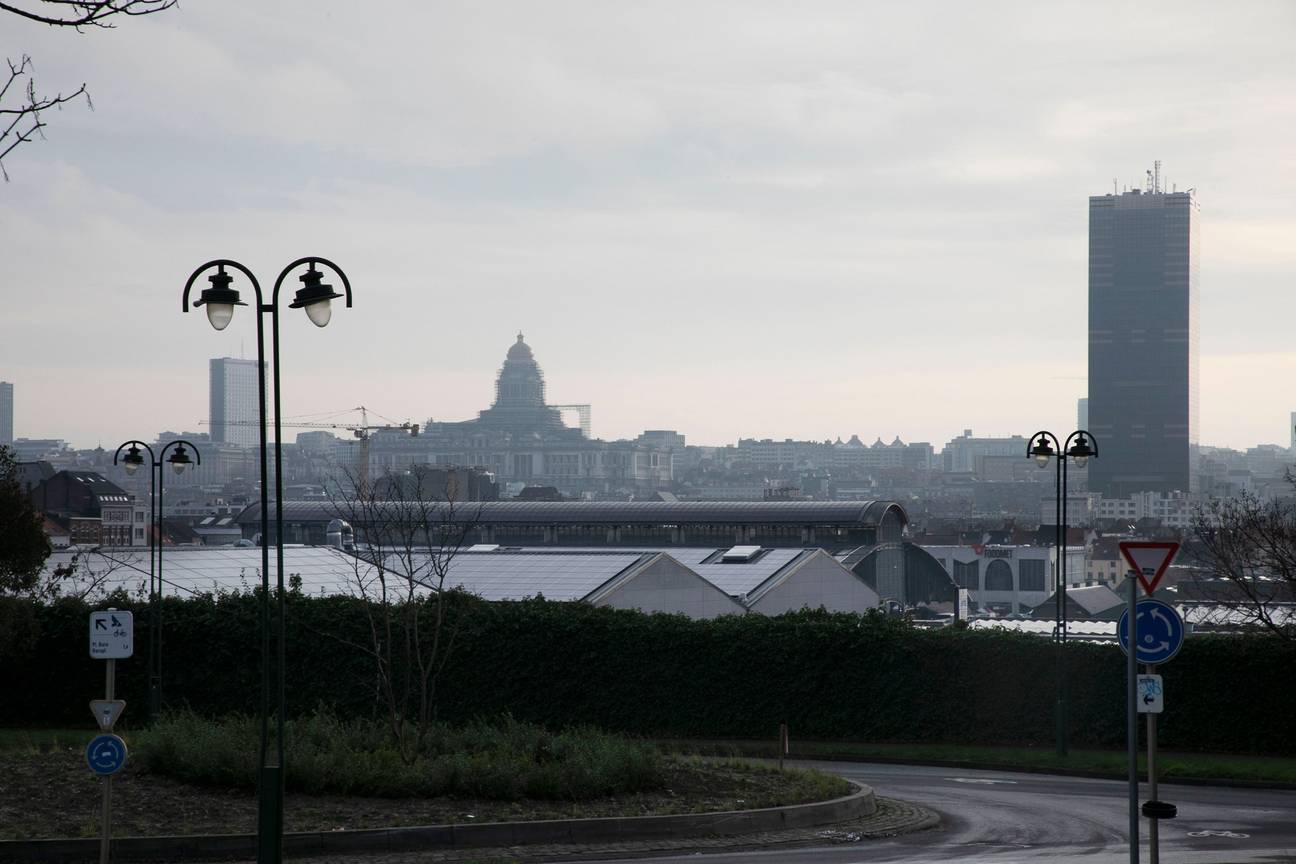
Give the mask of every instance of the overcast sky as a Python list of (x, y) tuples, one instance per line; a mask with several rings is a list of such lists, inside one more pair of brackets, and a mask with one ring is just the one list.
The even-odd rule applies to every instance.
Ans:
[(1168, 185), (1198, 190), (1202, 218), (1201, 443), (1241, 447), (1287, 440), (1288, 411), (1296, 409), (1296, 298), (1296, 6), (1290, 3), (717, 3), (352, 3), (185, 0), (182, 8), (77, 36), (0, 15), (0, 43), (8, 55), (32, 54), (42, 92), (89, 85), (96, 110), (77, 105), (48, 114), (48, 140), (20, 147), (5, 162), (12, 180), (0, 188), (0, 378), (17, 384), (15, 434), (107, 446), (207, 419), (207, 358), (256, 354), (254, 319), (247, 309), (221, 334), (179, 306), (187, 274), (209, 258), (237, 258), (269, 284), (288, 261), (310, 253), (336, 260), (352, 279), (356, 304), (319, 331), (294, 309), (283, 314), (283, 404), (286, 417), (364, 404), (395, 420), (468, 419), (491, 402), (494, 375), (520, 328), (545, 372), (551, 402), (591, 402), (596, 437), (631, 437), (646, 428), (677, 428), (693, 443), (733, 443), (739, 436), (947, 441), (967, 426), (982, 435), (1071, 430), (1086, 371), (1087, 196), (1138, 182), (1158, 158)]

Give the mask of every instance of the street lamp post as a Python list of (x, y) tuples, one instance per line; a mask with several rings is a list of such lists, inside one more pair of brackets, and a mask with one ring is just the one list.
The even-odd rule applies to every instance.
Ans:
[[(346, 275), (333, 263), (316, 255), (297, 259), (282, 270), (274, 284), (270, 302), (265, 304), (260, 284), (250, 269), (230, 259), (216, 259), (199, 266), (187, 280), (182, 297), (182, 312), (189, 312), (189, 292), (200, 275), (215, 268), (194, 307), (205, 306), (208, 320), (217, 331), (229, 325), (236, 307), (244, 305), (226, 268), (238, 271), (251, 283), (256, 302), (259, 404), (260, 417), (262, 590), (261, 599), (262, 637), (262, 666), (260, 712), (260, 756), (258, 776), (258, 864), (277, 864), (282, 861), (284, 758), (285, 651), (285, 597), (283, 567), (282, 464), (280, 412), (279, 291), (290, 273), (305, 264), (309, 269), (299, 277), (302, 284), (288, 308), (302, 308), (315, 326), (324, 327), (331, 318), (331, 300), (344, 297), (346, 307), (352, 306), (351, 287)], [(276, 614), (272, 622), (270, 607), (269, 562), (267, 434), (264, 329), (262, 316), (268, 314), (271, 322), (275, 447), (275, 532), (277, 591)], [(346, 294), (340, 294), (324, 282), (318, 267), (326, 267), (340, 278)], [(270, 759), (269, 718), (272, 710), (276, 718), (275, 757)]]
[(1033, 434), (1028, 441), (1027, 457), (1034, 459), (1040, 468), (1046, 468), (1055, 455), (1058, 462), (1055, 472), (1055, 549), (1057, 554), (1055, 599), (1056, 619), (1055, 629), (1056, 659), (1056, 680), (1055, 731), (1057, 756), (1065, 757), (1068, 752), (1068, 689), (1065, 649), (1067, 638), (1067, 583), (1066, 566), (1067, 532), (1066, 504), (1067, 498), (1067, 459), (1075, 461), (1078, 467), (1084, 467), (1090, 459), (1098, 456), (1096, 439), (1085, 430), (1073, 431), (1060, 445), (1057, 437), (1045, 429)]
[[(150, 609), (150, 622), (148, 696), (147, 714), (150, 719), (155, 719), (160, 711), (161, 677), (161, 602), (163, 581), (162, 570), (162, 539), (164, 468), (168, 463), (178, 475), (193, 463), (201, 465), (201, 456), (196, 446), (182, 439), (177, 439), (163, 445), (156, 457), (150, 445), (138, 440), (131, 440), (120, 445), (114, 455), (113, 464), (118, 464), (119, 456), (126, 474), (133, 475), (146, 462), (140, 448), (147, 450), (150, 469), (150, 583), (149, 587)], [(185, 446), (192, 448), (194, 459), (185, 451)], [(167, 449), (175, 448), (168, 458)], [(122, 450), (128, 447), (128, 451), (122, 456)]]

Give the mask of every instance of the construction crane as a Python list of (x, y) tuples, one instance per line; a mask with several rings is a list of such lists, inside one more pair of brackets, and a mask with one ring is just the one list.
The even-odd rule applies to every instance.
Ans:
[[(311, 421), (297, 421), (289, 418), (287, 422), (280, 422), (282, 428), (337, 429), (349, 430), (360, 442), (360, 451), (358, 459), (357, 471), (361, 496), (367, 496), (369, 489), (370, 435), (374, 432), (407, 432), (413, 437), (418, 435), (420, 430), (419, 424), (406, 422), (398, 423), (389, 420), (383, 424), (370, 424), (368, 420), (368, 411), (364, 405), (343, 411), (325, 412), (330, 415), (356, 411), (360, 413), (362, 421), (358, 424), (337, 422)], [(223, 425), (260, 427), (260, 423), (253, 421), (225, 421)], [(199, 425), (212, 425), (205, 421), (201, 421)]]

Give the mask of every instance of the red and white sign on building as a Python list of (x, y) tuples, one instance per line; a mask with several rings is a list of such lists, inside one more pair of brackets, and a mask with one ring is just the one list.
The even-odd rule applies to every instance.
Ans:
[(1123, 541), (1118, 544), (1122, 555), (1136, 574), (1145, 591), (1149, 596), (1153, 594), (1159, 582), (1164, 575), (1180, 546), (1177, 542)]

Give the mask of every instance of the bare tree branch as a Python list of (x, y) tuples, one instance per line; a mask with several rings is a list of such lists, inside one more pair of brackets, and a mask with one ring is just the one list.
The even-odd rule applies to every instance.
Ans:
[[(1238, 497), (1197, 509), (1192, 519), (1190, 560), (1206, 574), (1218, 581), (1218, 588), (1208, 589), (1203, 599), (1223, 610), (1230, 620), (1252, 626), (1286, 639), (1296, 640), (1296, 562), (1296, 505), (1289, 499), (1278, 498), (1263, 500), (1249, 492)], [(1296, 487), (1296, 479), (1289, 473), (1288, 480)]]
[(111, 554), (97, 547), (87, 550), (75, 552), (67, 563), (54, 568), (49, 577), (39, 586), (35, 596), (46, 602), (62, 597), (71, 597), (85, 600), (107, 594), (110, 583), (119, 583), (118, 587), (125, 589), (124, 579), (117, 575), (121, 571), (131, 570), (143, 575), (136, 578), (133, 591), (127, 592), (141, 599), (148, 593), (142, 577), (150, 574), (140, 554), (130, 551), (122, 551)]
[[(57, 108), (80, 97), (84, 97), (88, 106), (93, 110), (93, 105), (84, 83), (75, 91), (65, 96), (61, 92), (50, 98), (37, 97), (34, 80), (31, 76), (33, 69), (31, 58), (25, 54), (17, 64), (7, 58), (8, 77), (0, 91), (0, 123), (5, 124), (0, 131), (0, 174), (7, 183), (9, 176), (4, 166), (4, 158), (19, 145), (31, 141), (33, 135), (44, 135), (41, 131), (46, 125), (40, 113), (51, 108)], [(22, 97), (15, 108), (6, 108), (4, 100), (17, 80), (26, 77), (26, 87), (18, 86)]]
[[(7, 183), (10, 179), (3, 161), (19, 145), (32, 141), (47, 125), (41, 117), (41, 112), (83, 97), (90, 108), (94, 107), (84, 82), (74, 91), (65, 96), (61, 91), (53, 97), (38, 97), (32, 75), (33, 66), (29, 55), (24, 54), (17, 63), (7, 57), (9, 74), (0, 92), (0, 174)], [(21, 2), (0, 0), (0, 10), (30, 21), (80, 32), (85, 27), (112, 29), (114, 16), (142, 16), (164, 11), (177, 5), (178, 0), (25, 0)], [(11, 106), (4, 102), (14, 84), (26, 77), (26, 87), (19, 86), (15, 94), (23, 94)]]
[(64, 27), (76, 30), (89, 26), (111, 29), (116, 25), (110, 20), (115, 15), (138, 16), (160, 12), (177, 5), (178, 0), (103, 0), (96, 2), (89, 0), (29, 0), (25, 3), (0, 2), (0, 11), (6, 11), (32, 21), (55, 27)]

